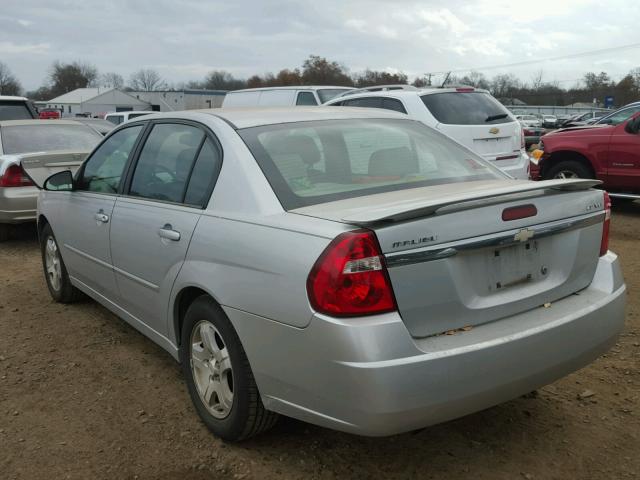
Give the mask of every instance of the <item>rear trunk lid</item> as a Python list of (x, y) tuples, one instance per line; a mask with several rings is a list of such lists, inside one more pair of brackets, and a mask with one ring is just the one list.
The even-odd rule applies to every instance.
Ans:
[(25, 172), (38, 188), (43, 188), (44, 183), (49, 176), (64, 170), (70, 170), (73, 174), (78, 169), (88, 154), (88, 151), (70, 151), (65, 151), (30, 153), (16, 155), (12, 155), (16, 163), (20, 163)]
[[(356, 198), (298, 209), (291, 212), (325, 218), (375, 230), (385, 257), (400, 315), (412, 336), (422, 337), (482, 324), (538, 307), (577, 292), (590, 284), (598, 262), (604, 214), (603, 192), (590, 188), (599, 182), (590, 180), (562, 181), (542, 182), (506, 181), (472, 182), (414, 189)], [(531, 216), (503, 221), (505, 209), (527, 205)]]

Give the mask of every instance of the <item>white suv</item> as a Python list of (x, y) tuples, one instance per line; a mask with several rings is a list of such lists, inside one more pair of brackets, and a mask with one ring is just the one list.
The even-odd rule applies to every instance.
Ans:
[(325, 106), (340, 106), (382, 108), (400, 112), (446, 134), (458, 142), (479, 154), (513, 177), (520, 179), (528, 179), (529, 157), (525, 150), (525, 141), (521, 125), (508, 110), (486, 91), (469, 87), (435, 88), (415, 89), (406, 87), (398, 90), (388, 89), (381, 91), (362, 90), (351, 92), (327, 102)]

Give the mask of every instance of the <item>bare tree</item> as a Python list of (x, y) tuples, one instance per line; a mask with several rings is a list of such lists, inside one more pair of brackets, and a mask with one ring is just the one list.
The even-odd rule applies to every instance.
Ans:
[(243, 80), (235, 78), (232, 74), (223, 70), (215, 70), (208, 73), (202, 85), (206, 89), (235, 90), (245, 88), (246, 82)]
[(19, 82), (14, 76), (6, 64), (0, 62), (0, 94), (5, 95), (18, 95), (22, 92), (22, 88)]
[(532, 77), (531, 89), (535, 91), (536, 90), (540, 90), (543, 85), (543, 71), (544, 70), (540, 69), (532, 75), (531, 79)]
[(122, 89), (124, 86), (124, 80), (122, 76), (114, 72), (108, 72), (100, 76), (100, 86), (118, 89)]
[(129, 81), (129, 85), (133, 91), (156, 91), (165, 89), (167, 86), (166, 82), (160, 77), (159, 73), (152, 69), (142, 69), (130, 75)]
[(79, 88), (84, 88), (94, 84), (98, 78), (98, 71), (96, 67), (87, 63), (77, 61), (66, 64), (56, 61), (51, 66), (49, 77), (51, 82), (51, 93), (55, 96), (60, 95)]

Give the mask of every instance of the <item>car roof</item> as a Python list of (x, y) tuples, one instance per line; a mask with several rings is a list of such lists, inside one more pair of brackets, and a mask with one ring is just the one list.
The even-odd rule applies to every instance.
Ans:
[(0, 101), (27, 101), (29, 100), (25, 97), (17, 96), (4, 96), (0, 95)]
[(165, 118), (192, 118), (191, 114), (206, 114), (218, 117), (224, 120), (236, 129), (240, 129), (268, 125), (312, 121), (350, 119), (383, 119), (388, 118), (408, 120), (406, 115), (388, 110), (379, 109), (348, 107), (335, 107), (315, 106), (305, 107), (297, 106), (295, 107), (258, 107), (236, 108), (221, 108), (158, 113), (149, 116), (146, 120)]
[(110, 115), (115, 115), (134, 114), (142, 113), (145, 114), (151, 114), (156, 112), (149, 110), (147, 111), (127, 111), (113, 112), (109, 112), (105, 114), (105, 116)]
[(282, 90), (309, 90), (332, 89), (340, 89), (353, 90), (353, 87), (344, 86), (316, 85), (294, 85), (292, 86), (264, 87), (235, 90), (227, 92), (227, 95), (232, 94), (247, 92), (259, 91)]
[(17, 126), (43, 125), (77, 125), (77, 122), (70, 120), (63, 120), (59, 119), (53, 120), (32, 119), (28, 120), (12, 120), (0, 121), (0, 127)]
[(448, 87), (444, 88), (434, 87), (428, 87), (415, 90), (400, 90), (368, 91), (360, 91), (357, 93), (342, 95), (331, 100), (326, 103), (332, 103), (348, 99), (366, 97), (390, 97), (399, 98), (420, 96), (424, 95), (442, 93), (459, 93), (468, 88), (473, 90), (469, 93), (477, 92), (482, 93), (488, 93), (487, 90), (470, 87)]

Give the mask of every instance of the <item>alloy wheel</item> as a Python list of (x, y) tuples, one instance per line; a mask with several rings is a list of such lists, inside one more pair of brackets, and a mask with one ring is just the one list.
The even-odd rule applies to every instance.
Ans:
[(50, 285), (56, 291), (60, 290), (62, 282), (62, 275), (61, 260), (56, 242), (50, 235), (46, 240), (45, 253), (45, 266)]
[(200, 398), (206, 408), (215, 418), (222, 419), (227, 417), (231, 411), (233, 404), (233, 371), (228, 349), (220, 333), (212, 323), (206, 320), (201, 320), (194, 327), (191, 337), (191, 352), (190, 357), (191, 373)]

